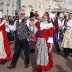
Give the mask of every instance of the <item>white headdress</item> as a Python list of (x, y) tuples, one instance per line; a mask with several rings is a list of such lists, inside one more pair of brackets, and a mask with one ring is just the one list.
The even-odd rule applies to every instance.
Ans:
[(49, 14), (50, 20), (53, 20), (54, 21), (56, 16), (54, 15), (56, 14), (50, 13)]
[(50, 19), (54, 19), (55, 17), (56, 16), (52, 13), (49, 13), (49, 15)]

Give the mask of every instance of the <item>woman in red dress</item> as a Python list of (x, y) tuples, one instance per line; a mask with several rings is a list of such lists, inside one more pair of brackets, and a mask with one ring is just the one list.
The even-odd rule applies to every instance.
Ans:
[(11, 60), (11, 55), (10, 57), (11, 54), (10, 47), (7, 36), (5, 29), (5, 24), (7, 23), (4, 19), (3, 21), (1, 17), (0, 19), (0, 64), (4, 64), (8, 61)]
[(40, 24), (40, 31), (39, 29), (40, 36), (39, 37), (36, 45), (38, 50), (37, 59), (36, 69), (40, 72), (44, 71), (48, 71), (49, 70), (53, 67), (53, 64), (52, 51), (53, 37), (54, 31), (54, 27), (52, 23), (52, 22), (49, 21), (49, 14), (46, 12), (43, 16), (42, 18), (42, 22)]

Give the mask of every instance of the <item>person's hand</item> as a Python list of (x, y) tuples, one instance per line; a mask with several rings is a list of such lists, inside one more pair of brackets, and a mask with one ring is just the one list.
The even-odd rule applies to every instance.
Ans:
[(49, 53), (53, 52), (52, 51), (52, 48), (49, 48)]
[(50, 44), (49, 53), (53, 52), (52, 51), (52, 48), (53, 44)]

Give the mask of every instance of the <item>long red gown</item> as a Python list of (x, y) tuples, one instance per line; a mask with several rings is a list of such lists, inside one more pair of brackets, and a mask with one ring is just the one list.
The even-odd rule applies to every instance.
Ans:
[[(53, 43), (53, 34), (54, 34), (54, 28), (53, 26), (52, 23), (44, 23), (44, 22), (42, 22), (40, 23), (40, 37), (38, 38), (43, 39), (44, 38), (46, 40), (47, 47), (46, 48), (48, 48), (48, 51), (46, 51), (46, 52), (48, 52), (47, 54), (45, 54), (46, 60), (44, 60), (49, 62), (45, 62), (45, 64), (41, 62), (44, 62), (43, 60), (45, 59), (43, 57), (44, 55), (43, 55), (43, 52), (45, 53), (45, 51), (43, 50), (40, 51), (40, 49), (41, 47), (39, 48), (38, 55), (40, 55), (40, 57), (39, 56), (37, 56), (38, 59), (37, 60), (36, 68), (37, 70), (41, 70), (44, 71), (44, 70), (50, 70), (53, 67), (53, 57), (52, 57), (52, 52), (50, 53), (48, 52), (50, 47), (51, 48), (51, 44)], [(44, 49), (45, 44), (43, 45), (43, 44), (41, 45), (42, 46), (42, 49)], [(41, 53), (43, 56), (40, 55)], [(42, 58), (40, 59), (41, 56)], [(49, 54), (47, 55), (47, 54)], [(45, 43), (45, 42), (44, 43)], [(39, 51), (40, 51), (40, 52)], [(42, 52), (43, 51), (43, 52)], [(42, 60), (43, 59), (43, 60)]]
[(5, 25), (4, 22), (5, 24), (4, 20), (0, 25), (0, 63), (3, 59), (4, 60), (8, 61), (11, 60), (11, 55), (10, 57), (11, 53), (10, 47), (7, 36), (5, 29)]

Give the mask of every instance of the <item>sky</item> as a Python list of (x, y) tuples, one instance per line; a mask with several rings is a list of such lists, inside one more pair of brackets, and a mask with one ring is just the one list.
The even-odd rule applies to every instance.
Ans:
[(71, 5), (72, 7), (72, 0), (69, 0), (68, 5)]

